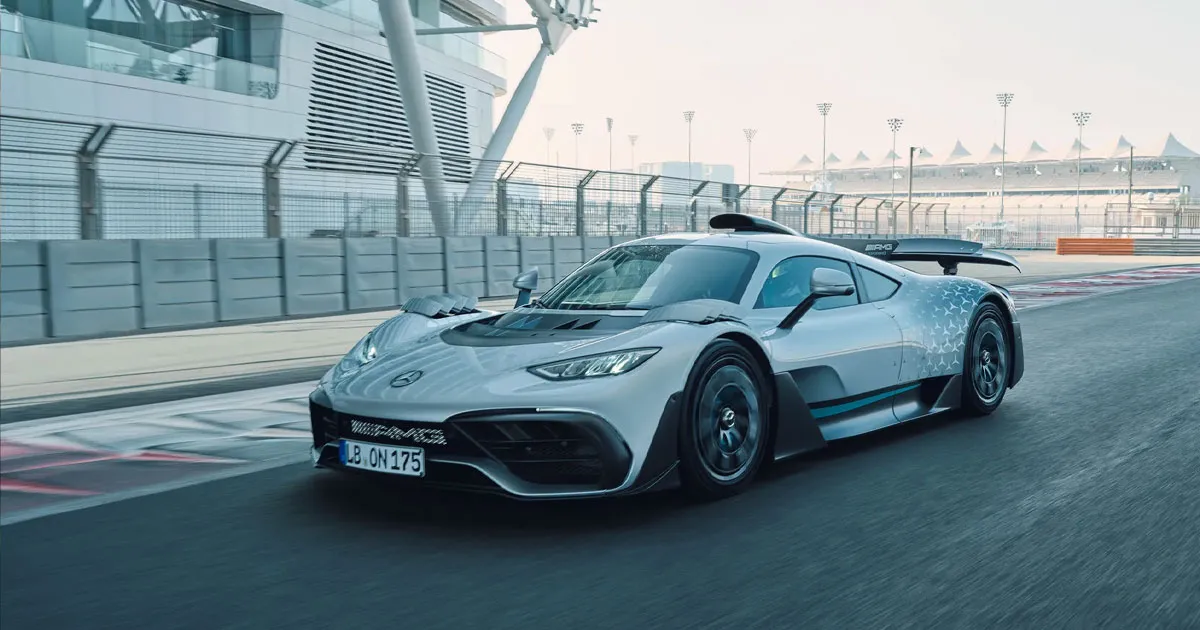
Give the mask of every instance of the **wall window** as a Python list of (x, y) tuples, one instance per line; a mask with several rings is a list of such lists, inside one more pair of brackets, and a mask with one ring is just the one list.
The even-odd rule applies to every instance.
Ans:
[[(827, 268), (841, 271), (853, 277), (849, 264), (840, 260), (811, 256), (800, 256), (781, 261), (771, 272), (764, 284), (754, 308), (771, 308), (794, 307), (811, 293), (810, 282), (813, 270), (819, 268)], [(827, 297), (817, 301), (814, 310), (824, 310), (859, 304), (857, 290), (854, 295)]]
[[(450, 3), (443, 0), (440, 4), (440, 9), (438, 27), (443, 28), (452, 28), (474, 26), (480, 26), (481, 22), (456, 7)], [(482, 33), (465, 33), (456, 36), (476, 45), (482, 45)]]
[[(253, 60), (250, 42), (250, 14), (194, 0), (0, 0), (4, 8), (27, 17), (91, 30), (142, 42), (164, 53), (192, 53), (249, 62)], [(123, 40), (112, 38), (97, 43), (122, 49)]]
[[(359, 23), (382, 29), (382, 20), (377, 0), (299, 0), (300, 2), (343, 16)], [(419, 8), (421, 2), (415, 0), (409, 3), (410, 10), (414, 17), (421, 19)]]

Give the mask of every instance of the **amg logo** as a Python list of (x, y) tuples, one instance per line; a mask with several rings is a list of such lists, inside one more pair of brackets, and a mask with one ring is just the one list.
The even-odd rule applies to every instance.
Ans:
[(865, 253), (884, 253), (892, 251), (894, 248), (894, 244), (890, 243), (868, 243), (865, 247)]
[(441, 429), (427, 428), (410, 428), (406, 429), (358, 420), (351, 420), (350, 428), (353, 433), (366, 437), (376, 438), (381, 437), (397, 441), (407, 441), (420, 444), (447, 445), (445, 435)]

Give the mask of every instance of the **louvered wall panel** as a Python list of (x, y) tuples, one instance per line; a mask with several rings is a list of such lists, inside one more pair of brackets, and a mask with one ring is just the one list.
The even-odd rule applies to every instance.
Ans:
[[(315, 54), (307, 127), (308, 138), (312, 143), (304, 153), (306, 167), (322, 170), (395, 172), (401, 162), (395, 152), (412, 152), (414, 148), (403, 105), (389, 61), (318, 41)], [(471, 176), (469, 128), (466, 88), (456, 82), (430, 74), (426, 75), (441, 154), (461, 158), (443, 161), (446, 175), (451, 181), (466, 182)], [(386, 151), (372, 152), (372, 147), (383, 147)], [(328, 143), (345, 146), (320, 146)]]

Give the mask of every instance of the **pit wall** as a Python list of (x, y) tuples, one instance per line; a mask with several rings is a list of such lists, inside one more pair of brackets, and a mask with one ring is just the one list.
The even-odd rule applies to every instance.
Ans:
[(537, 266), (543, 290), (601, 251), (627, 239), (620, 237), (481, 237), (350, 238), (346, 239), (253, 239), (21, 241), (0, 243), (0, 345), (26, 344), (55, 339), (100, 337), (119, 334), (395, 308), (409, 298), (433, 293), (456, 292), (484, 299), (515, 296), (512, 279), (521, 271)]

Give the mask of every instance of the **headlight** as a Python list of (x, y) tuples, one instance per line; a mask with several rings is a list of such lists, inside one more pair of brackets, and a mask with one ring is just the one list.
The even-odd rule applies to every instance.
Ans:
[(631, 371), (656, 354), (661, 348), (643, 348), (578, 358), (527, 368), (530, 372), (545, 379), (558, 381), (617, 375)]
[(374, 360), (377, 356), (378, 352), (374, 342), (374, 330), (362, 338), (347, 354), (339, 363), (336, 370), (341, 374), (351, 372)]

